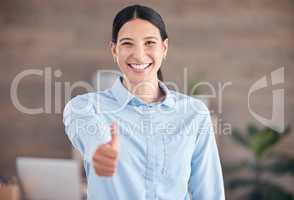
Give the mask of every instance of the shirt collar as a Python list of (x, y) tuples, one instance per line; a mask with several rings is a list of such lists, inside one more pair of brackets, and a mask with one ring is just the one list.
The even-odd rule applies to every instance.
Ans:
[[(118, 76), (118, 77), (115, 81), (111, 89), (111, 91), (113, 95), (120, 105), (121, 106), (125, 106), (129, 104), (137, 106), (140, 105), (147, 105), (146, 103), (136, 96), (129, 92), (127, 88), (126, 89), (122, 82), (123, 78), (122, 76)], [(159, 81), (159, 86), (162, 91), (163, 91), (165, 95), (165, 99), (161, 102), (159, 104), (161, 104), (171, 108), (174, 107), (175, 103), (175, 99), (172, 94), (171, 92), (165, 84), (161, 81)], [(151, 103), (148, 105), (157, 104), (159, 103)]]

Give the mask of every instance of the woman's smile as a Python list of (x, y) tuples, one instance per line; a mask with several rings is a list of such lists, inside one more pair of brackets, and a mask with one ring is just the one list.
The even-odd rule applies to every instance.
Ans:
[(149, 70), (150, 68), (152, 64), (153, 63), (145, 63), (141, 64), (133, 63), (128, 63), (129, 69), (130, 69), (134, 72), (138, 73), (142, 73), (147, 72), (148, 68)]

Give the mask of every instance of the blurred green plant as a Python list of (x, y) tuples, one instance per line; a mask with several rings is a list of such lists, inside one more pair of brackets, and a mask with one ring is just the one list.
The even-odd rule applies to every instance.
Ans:
[(237, 164), (224, 165), (224, 174), (229, 174), (241, 171), (247, 169), (253, 173), (253, 178), (247, 178), (236, 176), (225, 181), (226, 189), (233, 190), (240, 188), (248, 188), (248, 192), (242, 195), (241, 199), (252, 200), (294, 200), (294, 195), (285, 189), (280, 185), (272, 181), (266, 180), (262, 177), (263, 173), (270, 173), (275, 175), (294, 174), (294, 158), (278, 153), (276, 153), (271, 149), (282, 140), (281, 139), (290, 133), (290, 127), (286, 128), (282, 134), (270, 128), (263, 128), (261, 129), (254, 125), (248, 125), (246, 134), (242, 134), (239, 130), (235, 129), (232, 133), (232, 138), (236, 142), (244, 147), (252, 153), (252, 159), (243, 161)]

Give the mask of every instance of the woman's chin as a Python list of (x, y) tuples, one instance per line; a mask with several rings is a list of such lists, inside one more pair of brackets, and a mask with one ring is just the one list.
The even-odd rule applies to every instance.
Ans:
[(131, 72), (129, 72), (127, 76), (127, 78), (130, 82), (135, 83), (140, 83), (140, 82), (152, 79), (152, 75), (149, 73), (135, 73), (135, 74)]
[(129, 82), (133, 85), (135, 85), (143, 82), (144, 81), (150, 80), (149, 76), (145, 75), (139, 75), (141, 76), (136, 75), (138, 76), (127, 76), (128, 82)]

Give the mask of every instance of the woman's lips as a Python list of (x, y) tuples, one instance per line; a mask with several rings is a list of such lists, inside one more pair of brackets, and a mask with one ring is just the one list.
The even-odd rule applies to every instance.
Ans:
[(143, 72), (153, 64), (151, 63), (147, 63), (143, 64), (128, 64), (128, 65), (133, 71), (138, 72)]

